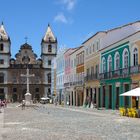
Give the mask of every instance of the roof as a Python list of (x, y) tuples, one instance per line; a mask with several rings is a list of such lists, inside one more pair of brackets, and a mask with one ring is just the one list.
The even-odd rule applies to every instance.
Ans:
[(80, 49), (84, 47), (82, 45), (76, 48), (75, 49), (74, 51), (70, 53), (70, 55), (74, 53)]
[(81, 44), (83, 44), (90, 40), (92, 38), (100, 33), (107, 33), (104, 31), (99, 31), (97, 32), (87, 39)]
[[(111, 29), (103, 31), (99, 31), (94, 34), (82, 43), (83, 45), (85, 43), (92, 38), (100, 33), (105, 33), (107, 38), (108, 36), (106, 35), (111, 34), (112, 37), (114, 34), (114, 32), (112, 35), (112, 31), (118, 31), (119, 29), (122, 29), (131, 25), (133, 26), (131, 27), (132, 29), (131, 28), (130, 33), (128, 31), (128, 35), (125, 30), (124, 34), (122, 31), (120, 30), (120, 33), (122, 32), (123, 34), (122, 35), (123, 36), (125, 36), (125, 37), (134, 33), (134, 32), (138, 32), (136, 31), (140, 30), (140, 25), (139, 27), (134, 25), (137, 23), (140, 23), (140, 20), (137, 21), (133, 22), (117, 27), (112, 29)], [(124, 37), (117, 39), (120, 40)], [(115, 39), (114, 42), (116, 41)], [(120, 37), (121, 35), (120, 35), (119, 33)], [(106, 46), (108, 46), (107, 44)], [(131, 31), (132, 30), (134, 31)]]
[(0, 40), (5, 41), (10, 41), (10, 39), (7, 33), (6, 32), (3, 22), (2, 22), (0, 26)]
[(122, 39), (113, 43), (109, 45), (104, 48), (100, 49), (100, 51), (101, 51), (111, 46), (124, 40), (138, 33), (140, 33), (140, 31), (138, 31), (134, 33), (126, 37), (125, 37)]
[(51, 28), (49, 24), (48, 23), (48, 27), (44, 37), (43, 37), (42, 41), (47, 42), (51, 42), (49, 41), (53, 42), (56, 42), (57, 40), (54, 35), (54, 33), (53, 33)]

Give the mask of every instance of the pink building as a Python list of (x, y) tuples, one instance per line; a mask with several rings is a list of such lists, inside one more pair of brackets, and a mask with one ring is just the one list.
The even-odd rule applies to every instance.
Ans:
[(65, 104), (69, 105), (70, 103), (70, 89), (69, 91), (70, 86), (70, 82), (71, 68), (71, 63), (69, 62), (71, 62), (70, 58), (70, 54), (75, 50), (75, 48), (71, 48), (67, 50), (64, 54), (64, 60), (65, 58), (64, 62), (65, 60), (64, 74), (64, 79), (65, 79), (64, 81), (65, 95), (64, 99), (65, 98), (64, 100)]

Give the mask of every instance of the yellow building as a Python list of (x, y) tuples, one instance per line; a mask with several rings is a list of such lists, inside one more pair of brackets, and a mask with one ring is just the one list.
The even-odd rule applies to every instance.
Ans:
[(100, 97), (98, 97), (100, 90), (100, 84), (98, 79), (99, 73), (99, 69), (100, 55), (99, 51), (100, 47), (100, 38), (104, 36), (106, 34), (103, 32), (98, 32), (83, 43), (85, 53), (84, 62), (85, 79), (84, 92), (84, 103), (89, 105), (89, 107), (94, 105), (95, 107), (99, 106), (98, 103), (98, 101)]

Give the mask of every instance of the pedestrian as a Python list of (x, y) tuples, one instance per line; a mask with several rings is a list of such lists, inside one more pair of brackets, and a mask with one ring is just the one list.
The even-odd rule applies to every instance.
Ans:
[(25, 100), (22, 100), (22, 110), (26, 109), (25, 108)]

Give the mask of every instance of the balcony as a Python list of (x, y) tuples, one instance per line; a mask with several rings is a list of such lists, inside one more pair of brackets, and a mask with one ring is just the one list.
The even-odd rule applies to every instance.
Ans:
[(90, 74), (92, 75), (88, 75), (85, 77), (85, 81), (89, 81), (96, 80), (100, 77), (99, 76), (98, 74)]
[[(79, 81), (69, 82), (69, 86), (82, 86), (84, 83), (85, 82), (81, 80)], [(66, 84), (65, 82), (64, 86), (68, 86), (67, 82)]]
[(134, 74), (140, 73), (140, 65), (136, 66), (132, 66), (127, 68), (117, 70), (104, 73), (99, 74), (99, 79), (104, 79), (119, 78), (123, 78), (128, 77)]

